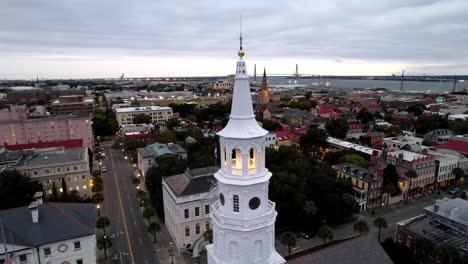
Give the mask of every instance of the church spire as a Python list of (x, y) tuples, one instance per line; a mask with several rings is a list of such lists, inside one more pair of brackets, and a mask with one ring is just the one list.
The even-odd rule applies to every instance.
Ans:
[(240, 48), (238, 52), (239, 57), (243, 57), (245, 55), (245, 51), (243, 50), (242, 43), (243, 38), (242, 35), (242, 17), (240, 17)]
[(236, 71), (232, 101), (231, 112), (228, 124), (223, 130), (218, 133), (220, 136), (229, 137), (238, 137), (242, 138), (257, 137), (263, 136), (268, 133), (268, 132), (260, 127), (257, 122), (254, 114), (249, 79), (244, 58), (245, 53), (242, 46), (242, 33), (240, 37), (241, 48), (238, 53), (239, 57), (236, 66)]

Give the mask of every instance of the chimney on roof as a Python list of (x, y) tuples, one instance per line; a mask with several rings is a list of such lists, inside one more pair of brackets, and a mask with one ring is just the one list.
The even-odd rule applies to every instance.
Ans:
[(436, 212), (438, 212), (440, 206), (440, 202), (441, 201), (437, 200), (435, 202), (433, 211)]
[(37, 205), (42, 205), (43, 203), (43, 192), (37, 192), (33, 195), (35, 196), (33, 197)]
[(32, 201), (28, 208), (30, 209), (32, 218), (32, 222), (34, 223), (38, 223), (39, 219), (39, 210), (38, 205), (36, 201)]
[(402, 164), (403, 162), (404, 154), (403, 153), (399, 153), (398, 156), (398, 160), (397, 164)]

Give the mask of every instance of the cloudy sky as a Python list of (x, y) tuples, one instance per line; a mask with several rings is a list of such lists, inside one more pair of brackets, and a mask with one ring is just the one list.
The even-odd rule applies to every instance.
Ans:
[(162, 76), (194, 76), (225, 75), (233, 73), (238, 49), (239, 15), (243, 17), (244, 48), (251, 74), (255, 62), (258, 68), (266, 67), (269, 74), (292, 74), (298, 62), (300, 73), (345, 75), (362, 74), (398, 74), (402, 69), (411, 74), (468, 74), (468, 0), (334, 0), (323, 1), (303, 0), (285, 1), (273, 0), (248, 0), (226, 1), (222, 0), (178, 1), (139, 0), (125, 1), (101, 0), (0, 0), (0, 78), (63, 78), (118, 77), (122, 73), (129, 77)]

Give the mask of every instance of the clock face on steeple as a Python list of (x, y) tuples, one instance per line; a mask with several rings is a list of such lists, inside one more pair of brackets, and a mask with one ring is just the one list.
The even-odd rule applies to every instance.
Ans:
[(252, 197), (254, 198), (250, 199), (249, 203), (249, 207), (250, 209), (255, 210), (259, 207), (261, 202), (259, 198), (257, 197)]

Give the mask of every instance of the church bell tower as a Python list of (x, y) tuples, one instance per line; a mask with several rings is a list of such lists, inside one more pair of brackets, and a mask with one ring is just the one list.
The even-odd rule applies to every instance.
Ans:
[(245, 53), (242, 47), (242, 34), (240, 40), (239, 59), (236, 65), (236, 71), (231, 110), (229, 121), (225, 128), (218, 133), (220, 139), (221, 169), (214, 175), (218, 182), (219, 199), (213, 204), (211, 216), (213, 227), (213, 243), (207, 246), (209, 264), (277, 264), (286, 262), (274, 248), (275, 236), (275, 222), (277, 214), (274, 203), (268, 199), (268, 190), (269, 180), (272, 175), (265, 167), (265, 137), (268, 132), (259, 126), (254, 116), (248, 75), (244, 58)]

